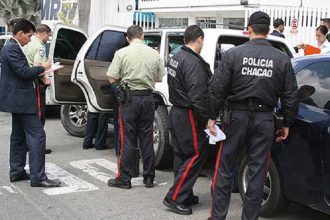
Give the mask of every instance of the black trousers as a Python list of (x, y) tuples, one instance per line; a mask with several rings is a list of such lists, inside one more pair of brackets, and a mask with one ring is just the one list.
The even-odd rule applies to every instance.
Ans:
[[(130, 181), (132, 176), (130, 171), (137, 146), (139, 146), (143, 162), (143, 177), (150, 177), (154, 178), (155, 174), (155, 156), (153, 146), (153, 127), (155, 108), (154, 99), (152, 95), (146, 96), (131, 96), (131, 101), (127, 103), (119, 103), (119, 108), (120, 141), (120, 154), (118, 162), (118, 171), (117, 178), (119, 178), (123, 181)], [(138, 140), (139, 144), (137, 145)]]
[(107, 113), (93, 113), (89, 112), (87, 118), (87, 122), (83, 146), (89, 146), (93, 145), (93, 139), (95, 136), (95, 141), (94, 143), (95, 149), (104, 149), (106, 146), (107, 135), (108, 129), (108, 122), (109, 114)]
[(249, 112), (245, 110), (233, 110), (231, 122), (225, 129), (225, 131), (227, 138), (220, 147), (218, 156), (215, 176), (212, 183), (213, 189), (213, 198), (211, 212), (211, 218), (214, 220), (222, 220), (226, 218), (230, 202), (231, 194), (231, 181), (236, 161), (240, 151), (245, 147), (247, 147), (248, 159), (248, 185), (245, 197), (242, 215), (242, 220), (253, 220), (258, 219), (258, 216), (261, 205), (263, 193), (263, 189), (268, 162), (268, 157), (274, 137), (274, 127), (273, 116), (271, 112), (253, 112), (254, 117), (250, 117)]
[(193, 195), (193, 187), (207, 158), (209, 151), (205, 132), (204, 131), (206, 124), (201, 122), (195, 118), (192, 110), (172, 106), (170, 113), (170, 122), (172, 142), (174, 154), (174, 177), (175, 177), (173, 185), (169, 190), (166, 197), (177, 203), (184, 203), (189, 197)]
[(45, 150), (46, 136), (41, 122), (39, 119), (37, 114), (18, 114), (12, 113), (12, 131), (10, 139), (10, 177), (19, 176), (23, 175), (25, 172), (24, 168), (26, 163), (26, 158), (27, 150), (29, 153), (30, 180), (31, 183), (36, 183), (47, 179), (45, 172)]

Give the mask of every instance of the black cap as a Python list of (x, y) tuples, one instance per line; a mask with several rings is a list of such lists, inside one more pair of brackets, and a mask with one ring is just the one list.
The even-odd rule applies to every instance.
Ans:
[(259, 11), (255, 12), (251, 15), (249, 19), (248, 26), (256, 24), (261, 24), (270, 25), (270, 19), (269, 15), (263, 12)]

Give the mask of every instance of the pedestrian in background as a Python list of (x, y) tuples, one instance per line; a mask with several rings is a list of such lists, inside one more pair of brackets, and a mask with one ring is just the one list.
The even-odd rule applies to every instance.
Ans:
[(322, 25), (326, 26), (328, 30), (326, 36), (327, 39), (330, 43), (330, 33), (329, 35), (330, 31), (330, 18), (323, 18), (322, 20), (321, 18), (320, 25)]
[[(30, 66), (36, 66), (41, 65), (47, 61), (46, 47), (46, 43), (47, 43), (52, 33), (50, 28), (46, 24), (42, 24), (37, 26), (36, 30), (35, 35), (31, 37), (31, 41), (23, 47), (23, 51), (27, 59)], [(38, 116), (44, 127), (46, 118), (46, 99), (45, 95), (46, 91), (48, 85), (50, 85), (50, 81), (45, 75), (43, 78), (39, 78), (35, 80), (35, 86), (37, 98), (38, 108)], [(52, 149), (45, 149), (45, 154), (50, 154)]]
[(281, 38), (285, 38), (285, 35), (283, 34), (285, 27), (284, 21), (281, 19), (275, 19), (273, 23), (274, 30), (273, 31), (270, 35), (281, 37)]
[[(163, 62), (157, 51), (144, 44), (144, 37), (143, 30), (140, 26), (134, 25), (128, 28), (127, 33), (127, 39), (129, 46), (122, 48), (116, 52), (107, 73), (110, 83), (119, 83), (120, 96), (118, 97), (119, 101), (120, 149), (120, 154), (118, 162), (118, 173), (116, 178), (108, 181), (109, 187), (115, 187), (129, 189), (131, 188), (131, 166), (137, 146), (139, 146), (143, 161), (143, 181), (146, 187), (149, 188), (154, 186), (155, 168), (155, 158), (153, 146), (153, 126), (155, 110), (155, 106), (153, 92), (155, 86), (155, 82), (161, 82), (162, 78), (165, 74), (165, 70)], [(136, 144), (139, 139), (139, 145)]]
[[(31, 187), (55, 187), (60, 186), (60, 182), (56, 180), (52, 180), (48, 179), (45, 173), (45, 147), (46, 135), (42, 124), (38, 117), (37, 97), (35, 91), (34, 84), (34, 80), (44, 76), (44, 71), (50, 68), (50, 62), (46, 62), (42, 66), (30, 67), (21, 47), (29, 42), (32, 35), (36, 29), (32, 23), (25, 19), (20, 19), (14, 24), (13, 31), (13, 36), (3, 48), (1, 53), (2, 65), (2, 73), (0, 81), (0, 111), (12, 113), (12, 131), (10, 139), (10, 181), (13, 182), (24, 180), (30, 180)], [(26, 158), (27, 150), (29, 153), (29, 158), (30, 176), (25, 170)]]
[(224, 56), (219, 70), (215, 71), (210, 88), (210, 116), (208, 127), (212, 133), (216, 135), (215, 124), (221, 108), (227, 101), (231, 107), (231, 117), (225, 129), (226, 138), (219, 150), (220, 157), (216, 160), (218, 165), (213, 182), (213, 196), (210, 220), (222, 220), (226, 219), (231, 197), (231, 180), (238, 155), (246, 146), (248, 159), (248, 182), (244, 202), (242, 216), (243, 220), (257, 220), (262, 200), (264, 184), (270, 158), (270, 150), (273, 143), (275, 130), (272, 111), (277, 104), (280, 97), (281, 109), (284, 117), (283, 126), (276, 129), (276, 142), (285, 141), (289, 134), (289, 127), (293, 124), (298, 109), (297, 84), (290, 57), (273, 47), (266, 38), (269, 32), (270, 18), (265, 12), (255, 12), (250, 17), (248, 24), (250, 40), (244, 44), (228, 50)]
[(317, 42), (317, 47), (321, 50), (320, 54), (330, 53), (330, 43), (327, 39), (328, 32), (328, 28), (324, 25), (320, 25), (320, 26), (316, 28), (315, 34)]
[(204, 41), (204, 33), (202, 29), (196, 25), (192, 25), (185, 30), (184, 37), (185, 44), (169, 61), (167, 67), (168, 72), (169, 100), (173, 105), (170, 112), (170, 119), (171, 137), (174, 155), (174, 181), (173, 185), (169, 190), (163, 201), (164, 204), (176, 213), (186, 215), (192, 214), (191, 206), (199, 203), (199, 198), (193, 194), (193, 187), (200, 173), (207, 158), (208, 152), (208, 144), (204, 130), (207, 124), (208, 114), (208, 100), (209, 94), (208, 89), (209, 81), (212, 75), (209, 64), (199, 55), (203, 47)]

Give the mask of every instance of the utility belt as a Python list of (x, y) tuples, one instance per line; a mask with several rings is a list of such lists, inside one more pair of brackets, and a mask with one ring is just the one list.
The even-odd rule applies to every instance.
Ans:
[[(257, 102), (256, 100), (252, 98), (244, 101), (238, 102), (229, 102), (227, 99), (222, 106), (220, 113), (220, 119), (221, 123), (228, 125), (230, 124), (232, 110), (244, 110), (248, 111), (248, 114), (250, 119), (254, 119), (254, 113), (257, 112), (273, 112), (274, 108)], [(283, 123), (283, 118), (279, 113), (275, 114), (274, 115), (276, 127)]]
[(153, 94), (151, 90), (131, 90), (128, 85), (127, 82), (123, 82), (119, 84), (117, 88), (117, 93), (118, 101), (121, 103), (127, 103), (131, 101), (131, 96), (150, 96)]

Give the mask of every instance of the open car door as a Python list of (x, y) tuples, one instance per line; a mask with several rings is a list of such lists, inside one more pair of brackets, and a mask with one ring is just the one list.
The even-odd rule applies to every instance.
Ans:
[(80, 51), (75, 62), (73, 71), (71, 77), (72, 82), (78, 85), (84, 93), (88, 107), (88, 111), (93, 112), (111, 112), (113, 108), (113, 95), (108, 77), (106, 73), (117, 50), (128, 45), (126, 39), (126, 28), (110, 26), (104, 26), (96, 32), (93, 36), (88, 39)]
[(58, 24), (55, 28), (49, 50), (49, 54), (48, 59), (56, 62), (60, 62), (60, 65), (62, 65), (65, 67), (49, 74), (49, 76), (51, 79), (51, 86), (47, 87), (46, 98), (46, 104), (84, 104), (86, 103), (84, 95), (80, 88), (78, 86), (71, 82), (71, 76), (74, 63), (79, 51), (87, 40), (87, 35), (81, 30), (75, 27), (70, 26), (61, 24)]

